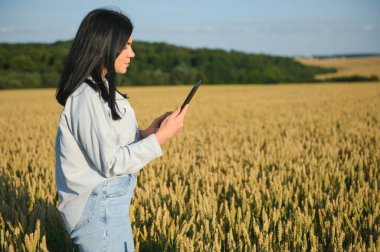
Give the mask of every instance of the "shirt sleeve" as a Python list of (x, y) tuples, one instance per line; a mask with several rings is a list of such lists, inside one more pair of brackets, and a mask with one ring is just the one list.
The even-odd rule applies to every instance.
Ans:
[[(71, 114), (72, 122), (72, 132), (76, 140), (86, 155), (97, 169), (106, 177), (111, 177), (120, 175), (124, 175), (137, 172), (155, 158), (162, 156), (162, 150), (155, 135), (152, 134), (145, 138), (123, 146), (117, 146), (117, 133), (112, 127), (111, 122), (112, 118), (109, 117), (107, 109), (99, 98), (94, 96), (86, 96), (85, 99), (78, 99), (73, 107)], [(140, 132), (137, 132), (138, 136), (140, 136)]]

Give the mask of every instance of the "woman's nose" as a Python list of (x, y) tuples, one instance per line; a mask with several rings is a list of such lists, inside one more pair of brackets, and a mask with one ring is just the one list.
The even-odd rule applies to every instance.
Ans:
[(135, 57), (135, 54), (133, 50), (131, 48), (130, 54), (131, 55), (128, 57), (133, 58)]

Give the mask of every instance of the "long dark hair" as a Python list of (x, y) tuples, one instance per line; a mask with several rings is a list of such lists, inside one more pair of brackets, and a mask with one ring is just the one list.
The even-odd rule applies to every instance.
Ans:
[[(121, 118), (116, 112), (115, 97), (115, 91), (119, 92), (124, 98), (128, 97), (116, 90), (117, 78), (114, 65), (117, 56), (121, 53), (133, 31), (133, 24), (127, 16), (119, 11), (108, 9), (95, 9), (86, 15), (81, 24), (74, 39), (68, 56), (64, 64), (56, 94), (56, 98), (59, 103), (64, 106), (68, 97), (85, 81), (87, 77), (91, 76), (95, 83), (91, 87), (100, 92), (103, 99), (108, 102), (108, 105), (111, 110), (112, 117), (115, 121)], [(108, 91), (102, 79), (101, 70), (105, 67), (107, 71), (106, 78), (108, 82)]]

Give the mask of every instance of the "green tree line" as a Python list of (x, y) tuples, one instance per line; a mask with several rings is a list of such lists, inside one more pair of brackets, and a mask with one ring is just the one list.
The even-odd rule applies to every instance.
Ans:
[[(191, 84), (201, 78), (205, 84), (277, 83), (302, 82), (313, 82), (316, 74), (332, 72), (336, 70), (304, 65), (291, 58), (260, 54), (251, 54), (235, 51), (229, 51), (214, 49), (193, 49), (171, 45), (164, 43), (151, 43), (139, 41), (134, 41), (134, 48), (137, 57), (132, 62), (126, 75), (119, 76), (119, 85), (126, 86)], [(52, 44), (32, 43), (18, 44), (0, 43), (0, 89), (17, 88), (56, 87), (65, 60), (71, 45), (72, 41), (60, 41)]]

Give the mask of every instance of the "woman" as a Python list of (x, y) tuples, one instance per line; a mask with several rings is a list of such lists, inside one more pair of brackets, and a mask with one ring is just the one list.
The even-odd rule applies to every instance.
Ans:
[(56, 95), (58, 102), (64, 106), (60, 117), (56, 141), (56, 182), (60, 201), (58, 207), (66, 228), (74, 242), (78, 245), (81, 251), (134, 251), (134, 245), (131, 224), (129, 218), (129, 208), (132, 194), (136, 185), (137, 177), (136, 173), (152, 160), (162, 155), (161, 145), (181, 131), (188, 105), (181, 111), (167, 112), (154, 120), (145, 131), (138, 128), (134, 112), (125, 96), (116, 90), (116, 74), (124, 74), (135, 54), (132, 49), (132, 35), (133, 26), (128, 17), (118, 11), (103, 9), (96, 9), (88, 14), (81, 23), (65, 63)]

